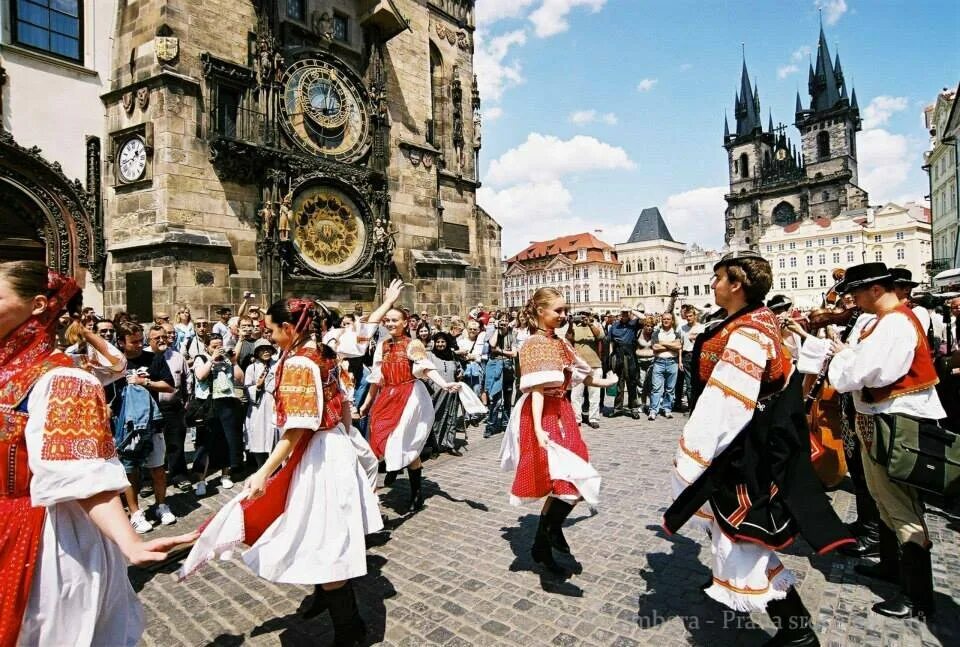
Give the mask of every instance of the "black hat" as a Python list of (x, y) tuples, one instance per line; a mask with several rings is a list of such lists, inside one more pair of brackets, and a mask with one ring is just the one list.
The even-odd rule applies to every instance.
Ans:
[(843, 279), (835, 287), (836, 292), (843, 294), (849, 293), (853, 290), (875, 283), (891, 279), (892, 277), (890, 272), (885, 264), (881, 262), (873, 262), (853, 266), (847, 269)]
[(768, 308), (774, 311), (785, 311), (793, 307), (793, 303), (791, 299), (785, 295), (779, 294), (771, 298), (766, 304)]
[(896, 285), (906, 287), (915, 287), (919, 285), (919, 283), (912, 280), (912, 273), (909, 269), (903, 268), (891, 268), (890, 271)]
[(758, 252), (748, 249), (746, 250), (740, 250), (729, 252), (722, 257), (713, 267), (714, 271), (721, 267), (724, 267), (730, 265), (736, 265), (738, 260), (749, 259), (754, 259), (765, 260)]

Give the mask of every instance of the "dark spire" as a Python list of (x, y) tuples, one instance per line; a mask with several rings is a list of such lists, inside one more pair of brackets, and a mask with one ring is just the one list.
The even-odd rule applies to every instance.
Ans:
[(769, 111), (768, 132), (772, 134), (774, 131), (772, 117), (772, 110)]
[(801, 98), (798, 90), (796, 96), (796, 103), (795, 112), (799, 119), (799, 115), (803, 110)]
[(725, 112), (724, 121), (724, 142), (725, 142), (729, 139), (730, 135), (727, 117)]
[(857, 101), (855, 87), (852, 91), (851, 98), (851, 107), (855, 110), (859, 111), (858, 103)]
[(762, 130), (759, 114), (759, 97), (755, 87), (751, 87), (750, 78), (744, 58), (742, 65), (740, 88), (736, 96), (735, 112), (736, 122), (736, 136), (741, 137), (750, 135), (756, 130)]
[(817, 112), (831, 110), (840, 100), (837, 75), (833, 66), (824, 32), (821, 25), (816, 64), (809, 88), (811, 96), (811, 110)]

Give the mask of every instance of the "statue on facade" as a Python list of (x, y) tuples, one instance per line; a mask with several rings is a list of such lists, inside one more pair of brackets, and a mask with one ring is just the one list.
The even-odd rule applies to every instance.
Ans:
[(396, 247), (396, 237), (397, 231), (385, 223), (382, 218), (377, 218), (372, 232), (374, 259), (385, 267), (391, 263), (394, 251)]
[(271, 239), (274, 225), (275, 213), (272, 204), (269, 202), (265, 202), (259, 213), (260, 222), (262, 223), (263, 239)]
[(290, 240), (290, 223), (293, 217), (292, 206), (292, 192), (290, 192), (283, 197), (280, 207), (279, 214), (278, 232), (280, 240), (285, 241)]
[(333, 16), (327, 11), (314, 11), (311, 18), (311, 26), (315, 34), (327, 42), (331, 42), (334, 38), (334, 33)]

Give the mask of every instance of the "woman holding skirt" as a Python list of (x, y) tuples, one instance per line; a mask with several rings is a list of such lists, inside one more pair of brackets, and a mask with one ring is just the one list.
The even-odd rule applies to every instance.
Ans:
[(378, 458), (385, 461), (388, 474), (385, 484), (390, 484), (395, 478), (395, 474), (407, 466), (410, 482), (410, 499), (407, 509), (420, 510), (424, 503), (421, 487), (422, 471), (420, 455), (433, 427), (434, 417), (433, 401), (421, 380), (429, 378), (445, 391), (458, 392), (462, 384), (444, 380), (428, 360), (423, 345), (407, 336), (407, 314), (392, 307), (384, 316), (383, 325), (389, 335), (378, 343), (369, 379), (370, 389), (360, 411), (361, 417), (370, 411), (369, 434), (371, 448)]
[(566, 304), (562, 295), (554, 288), (539, 288), (524, 308), (531, 334), (520, 350), (520, 389), (523, 394), (516, 404), (501, 449), (501, 465), (506, 470), (516, 470), (511, 492), (511, 502), (515, 505), (545, 498), (531, 554), (534, 560), (556, 574), (562, 571), (553, 559), (552, 548), (570, 555), (570, 548), (562, 532), (562, 524), (581, 498), (593, 507), (599, 500), (600, 476), (589, 463), (588, 451), (579, 431), (578, 418), (565, 394), (574, 383), (603, 387), (616, 383), (617, 375), (611, 375), (604, 379), (593, 379), (590, 367), (576, 355), (569, 343), (557, 336), (555, 330), (566, 323)]

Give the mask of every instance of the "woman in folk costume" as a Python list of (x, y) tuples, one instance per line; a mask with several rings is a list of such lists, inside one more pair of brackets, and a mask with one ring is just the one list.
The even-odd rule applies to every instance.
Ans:
[(143, 542), (130, 525), (117, 495), (128, 486), (126, 475), (116, 456), (103, 389), (95, 375), (74, 367), (71, 358), (56, 350), (56, 332), (60, 311), (70, 303), (72, 316), (79, 313), (78, 287), (74, 281), (53, 272), (37, 261), (0, 262), (0, 451), (5, 458), (0, 469), (0, 645), (137, 645), (144, 627), (142, 609), (127, 577), (127, 559), (137, 566), (163, 560), (171, 547), (194, 540), (194, 534)]
[(309, 617), (329, 608), (337, 645), (353, 645), (366, 634), (350, 580), (366, 574), (365, 535), (383, 529), (377, 501), (346, 425), (350, 425), (350, 403), (344, 397), (338, 381), (336, 353), (326, 345), (317, 345), (310, 337), (318, 320), (317, 304), (309, 299), (292, 298), (273, 304), (266, 312), (265, 322), (283, 353), (276, 374), (276, 421), (282, 436), (262, 467), (246, 480), (243, 493), (229, 502), (209, 523), (178, 574), (182, 580), (208, 560), (223, 555), (241, 542), (250, 546), (241, 558), (258, 575), (272, 582), (316, 585), (314, 603), (307, 613)]
[(410, 483), (409, 509), (420, 510), (423, 506), (421, 453), (433, 427), (434, 417), (433, 401), (422, 380), (429, 378), (440, 388), (450, 392), (458, 392), (462, 384), (444, 380), (427, 358), (426, 350), (422, 344), (407, 335), (408, 326), (407, 315), (399, 309), (390, 308), (384, 316), (383, 325), (389, 335), (379, 341), (368, 380), (370, 388), (360, 411), (360, 417), (370, 413), (369, 428), (370, 445), (377, 458), (385, 461), (388, 474), (385, 485), (392, 483), (399, 471), (407, 467)]
[[(458, 395), (441, 388), (433, 388), (434, 419), (429, 443), (436, 452), (446, 452), (456, 456), (462, 456), (461, 452), (455, 447), (456, 431), (465, 429), (464, 410)], [(447, 383), (452, 383), (457, 381), (461, 372), (460, 363), (455, 354), (457, 346), (456, 339), (449, 333), (440, 331), (432, 335), (432, 350), (428, 352), (428, 359)]]
[(511, 501), (514, 505), (546, 497), (531, 553), (533, 559), (555, 573), (563, 572), (553, 559), (552, 548), (569, 555), (570, 549), (562, 532), (562, 524), (581, 498), (593, 507), (599, 500), (600, 476), (589, 463), (588, 450), (580, 435), (577, 415), (565, 395), (575, 382), (604, 388), (617, 382), (617, 375), (594, 380), (590, 367), (577, 356), (569, 343), (556, 335), (555, 330), (566, 323), (566, 304), (562, 295), (554, 288), (539, 288), (525, 307), (525, 312), (531, 334), (520, 349), (520, 389), (523, 394), (515, 405), (501, 448), (501, 466), (506, 470), (516, 470), (511, 492)]
[(762, 304), (772, 280), (769, 263), (754, 252), (732, 252), (714, 266), (713, 290), (717, 304), (731, 314), (723, 321), (712, 325), (697, 339), (692, 360), (692, 395), (696, 404), (682, 433), (671, 476), (676, 499), (664, 516), (664, 529), (673, 533), (686, 524), (705, 529), (712, 540), (713, 576), (705, 587), (706, 595), (739, 612), (767, 610), (779, 631), (767, 645), (819, 645), (810, 617), (795, 588), (796, 579), (773, 552), (789, 545), (800, 533), (820, 555), (853, 541), (834, 512), (811, 465), (810, 439), (802, 402), (801, 379), (781, 338), (779, 318)]

